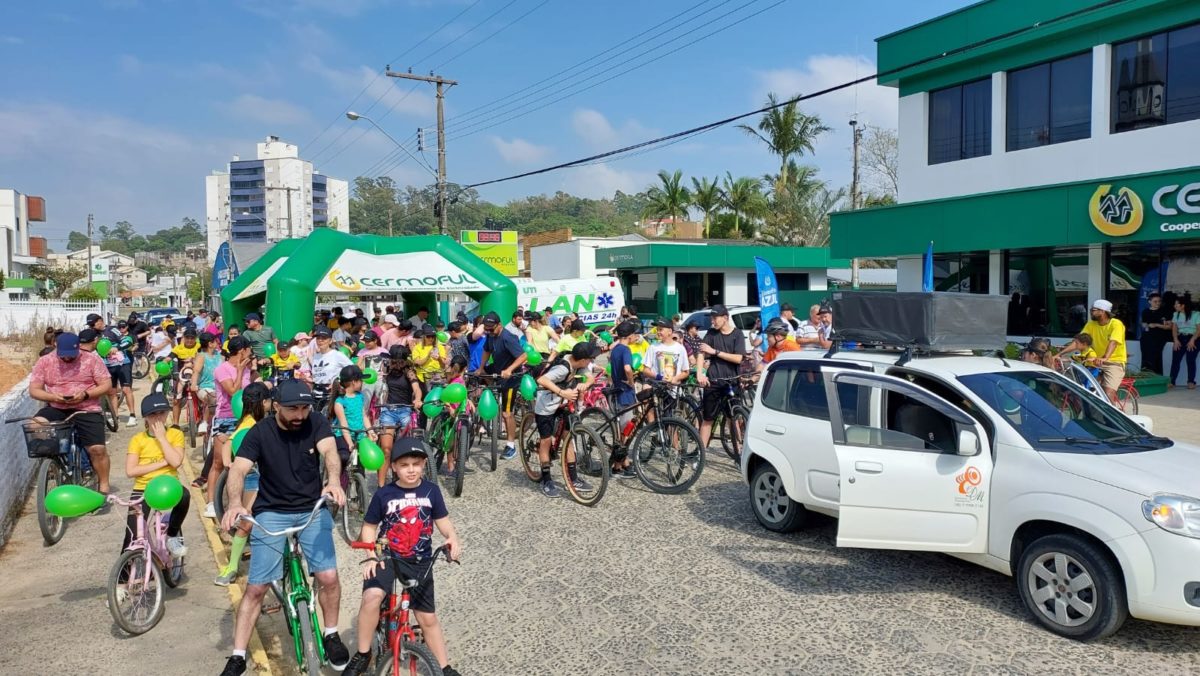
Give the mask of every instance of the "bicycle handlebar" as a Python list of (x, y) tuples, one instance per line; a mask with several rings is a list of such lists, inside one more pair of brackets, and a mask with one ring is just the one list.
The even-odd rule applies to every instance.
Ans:
[(316, 517), (317, 514), (330, 496), (327, 494), (321, 496), (311, 512), (307, 521), (302, 525), (284, 529), (280, 531), (274, 532), (266, 529), (252, 516), (247, 514), (239, 516), (239, 521), (245, 520), (260, 529), (263, 533), (274, 537), (285, 536), (300, 532), (308, 527)]
[[(93, 411), (76, 410), (65, 419), (60, 421), (45, 421), (42, 425), (46, 427), (63, 427), (68, 425), (76, 415), (88, 413), (92, 413)], [(37, 416), (28, 416), (5, 419), (4, 423), (10, 423), (25, 422), (34, 420)]]

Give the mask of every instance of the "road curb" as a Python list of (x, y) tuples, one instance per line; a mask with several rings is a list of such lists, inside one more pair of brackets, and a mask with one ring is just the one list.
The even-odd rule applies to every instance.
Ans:
[[(208, 502), (203, 490), (191, 486), (191, 480), (197, 476), (188, 452), (184, 451), (184, 460), (190, 477), (185, 485), (189, 486), (192, 497), (192, 504), (197, 506), (206, 536), (212, 551), (218, 571), (222, 570), (227, 563), (224, 544), (221, 540), (213, 521), (203, 516), (204, 507)], [(269, 676), (273, 674), (268, 657), (256, 627), (251, 632), (247, 655), (254, 662), (257, 673)], [(242, 586), (236, 582), (227, 587), (236, 622), (236, 611), (241, 601), (243, 593)]]

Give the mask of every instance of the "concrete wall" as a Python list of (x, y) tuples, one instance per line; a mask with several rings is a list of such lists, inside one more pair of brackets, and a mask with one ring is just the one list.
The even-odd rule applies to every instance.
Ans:
[(107, 303), (47, 302), (37, 300), (23, 301), (0, 300), (0, 335), (12, 335), (32, 330), (40, 335), (49, 325), (77, 332), (83, 328), (88, 314), (95, 313), (106, 315)]
[[(18, 424), (0, 424), (0, 549), (4, 546), (21, 511), (37, 466), (37, 461), (29, 458), (26, 451), (22, 427)], [(31, 415), (39, 408), (28, 395), (28, 377), (0, 398), (0, 420)]]

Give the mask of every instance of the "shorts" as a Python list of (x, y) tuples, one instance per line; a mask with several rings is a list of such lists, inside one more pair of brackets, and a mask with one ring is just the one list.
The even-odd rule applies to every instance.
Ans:
[(556, 434), (561, 413), (557, 412), (547, 415), (535, 414), (534, 416), (539, 438), (543, 440), (551, 438)]
[(215, 418), (212, 424), (213, 434), (229, 436), (233, 432), (237, 425), (238, 421), (234, 418)]
[(125, 364), (114, 366), (109, 366), (108, 369), (111, 379), (111, 384), (113, 388), (124, 387), (132, 387), (132, 363), (125, 363)]
[(202, 388), (197, 389), (197, 394), (200, 398), (202, 402), (215, 402), (215, 388)]
[(404, 428), (410, 425), (413, 412), (412, 406), (392, 405), (381, 408), (379, 415), (379, 424), (384, 427), (395, 427)]
[[(76, 416), (72, 421), (78, 441), (85, 449), (94, 446), (104, 446), (106, 442), (104, 421), (101, 413), (89, 411)], [(76, 410), (64, 410), (48, 406), (39, 410), (35, 415), (51, 422), (62, 422)]]
[[(299, 533), (298, 539), (307, 564), (309, 574), (317, 574), (336, 569), (336, 557), (333, 538), (333, 520), (328, 510), (322, 509), (309, 527)], [(283, 552), (286, 545), (286, 536), (267, 536), (261, 528), (255, 527), (251, 531), (250, 542), (253, 551), (248, 572), (248, 584), (267, 584), (283, 577)], [(310, 511), (296, 513), (262, 512), (254, 515), (264, 529), (275, 531), (301, 525), (309, 519)]]
[(1115, 363), (1107, 363), (1100, 366), (1100, 378), (1103, 388), (1107, 390), (1118, 390), (1126, 374), (1125, 364)]
[(255, 469), (248, 472), (244, 479), (243, 491), (259, 491), (259, 480), (260, 476), (258, 471)]
[(513, 409), (513, 403), (519, 395), (519, 388), (521, 381), (521, 376), (511, 376), (509, 379), (502, 381), (500, 388), (500, 402), (502, 406), (501, 410), (505, 413), (510, 413)]
[[(363, 581), (363, 591), (370, 589), (379, 589), (388, 594), (393, 591), (393, 585), (396, 578), (396, 567), (399, 565), (403, 579), (419, 579), (424, 574), (427, 563), (412, 564), (394, 559), (389, 559), (386, 566), (376, 570), (375, 576)], [(435, 613), (435, 595), (434, 578), (432, 572), (416, 586), (409, 589), (410, 601), (410, 608), (416, 611), (427, 613)]]
[(728, 396), (727, 391), (723, 388), (708, 388), (703, 391), (701, 406), (701, 415), (703, 421), (710, 422), (714, 420), (722, 404)]

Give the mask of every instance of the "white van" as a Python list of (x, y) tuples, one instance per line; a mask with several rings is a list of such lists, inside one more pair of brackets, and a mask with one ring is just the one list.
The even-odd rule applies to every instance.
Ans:
[(518, 291), (518, 305), (528, 310), (535, 309), (540, 312), (548, 307), (552, 308), (553, 314), (560, 317), (570, 312), (576, 312), (587, 325), (614, 324), (625, 301), (622, 288), (618, 280), (612, 277), (599, 277), (590, 279), (567, 279), (544, 281), (525, 279), (513, 279)]

